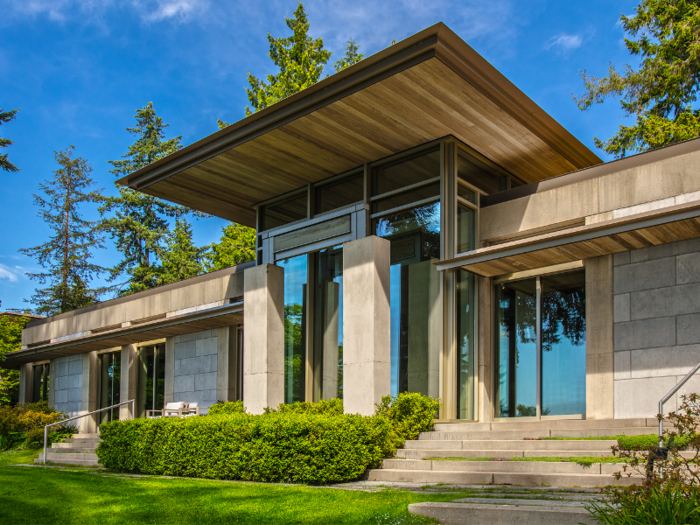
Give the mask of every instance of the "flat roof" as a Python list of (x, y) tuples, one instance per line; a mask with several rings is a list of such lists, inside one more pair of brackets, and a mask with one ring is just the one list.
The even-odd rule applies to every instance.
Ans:
[(255, 204), (343, 172), (452, 134), (525, 182), (530, 183), (601, 163), (598, 157), (529, 98), (445, 25), (439, 23), (230, 126), (194, 143), (119, 180), (122, 185), (255, 228)]

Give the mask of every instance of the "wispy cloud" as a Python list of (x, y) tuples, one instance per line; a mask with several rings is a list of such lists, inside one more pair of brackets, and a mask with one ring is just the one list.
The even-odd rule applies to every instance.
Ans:
[(17, 282), (19, 278), (24, 276), (25, 269), (19, 266), (11, 267), (5, 265), (0, 263), (0, 280), (4, 279), (10, 282)]
[(547, 50), (554, 49), (561, 52), (568, 52), (581, 47), (583, 40), (581, 33), (572, 35), (566, 34), (554, 35), (543, 47)]
[(195, 16), (201, 16), (206, 12), (209, 5), (208, 0), (156, 0), (154, 7), (153, 2), (143, 2), (136, 0), (134, 3), (135, 7), (139, 10), (142, 20), (146, 22), (159, 22), (164, 20), (173, 19), (181, 21), (186, 21)]

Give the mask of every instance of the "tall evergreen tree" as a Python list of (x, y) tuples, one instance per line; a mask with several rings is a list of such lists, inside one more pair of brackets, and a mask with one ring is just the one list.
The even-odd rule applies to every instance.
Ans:
[(17, 351), (21, 349), (21, 336), (22, 330), (26, 324), (30, 319), (27, 317), (17, 317), (4, 315), (0, 317), (0, 406), (5, 405), (13, 405), (18, 402), (19, 394), (19, 371), (15, 370), (2, 368), (2, 362), (8, 352)]
[(364, 59), (365, 55), (359, 52), (359, 47), (353, 39), (347, 41), (345, 49), (345, 53), (342, 58), (334, 63), (335, 72), (339, 72)]
[(47, 242), (36, 247), (19, 250), (24, 254), (36, 258), (39, 265), (47, 271), (27, 274), (32, 280), (36, 280), (42, 285), (48, 283), (47, 287), (36, 290), (30, 302), (36, 305), (36, 312), (47, 315), (54, 315), (93, 304), (105, 290), (101, 288), (90, 288), (90, 281), (104, 269), (91, 262), (94, 248), (103, 248), (103, 236), (98, 222), (83, 219), (80, 207), (85, 204), (102, 202), (101, 190), (87, 191), (95, 184), (90, 176), (92, 169), (84, 158), (74, 156), (74, 145), (54, 154), (59, 167), (54, 173), (54, 177), (39, 186), (45, 196), (34, 195), (34, 202), (40, 209), (38, 215), (49, 227), (53, 233)]
[(628, 126), (621, 125), (618, 131), (608, 140), (593, 139), (598, 147), (620, 159), (630, 153), (646, 151), (700, 136), (700, 114), (697, 103), (697, 97), (700, 86), (700, 2), (696, 0), (641, 0), (634, 16), (621, 16), (622, 25), (629, 37), (624, 40), (631, 55), (642, 58), (641, 66), (637, 70), (626, 64), (621, 73), (611, 64), (607, 77), (597, 78), (583, 71), (582, 76), (586, 93), (581, 97), (575, 97), (580, 109), (585, 110), (612, 97), (619, 97), (624, 114), (637, 118), (635, 124)]
[(256, 230), (236, 223), (230, 223), (222, 229), (222, 235), (219, 242), (211, 245), (211, 250), (208, 255), (208, 270), (213, 271), (244, 263), (255, 259)]
[(194, 244), (191, 225), (185, 219), (177, 219), (174, 229), (166, 236), (166, 245), (161, 255), (161, 264), (159, 268), (158, 284), (162, 285), (196, 276), (206, 272), (204, 263), (209, 247), (198, 247)]
[[(20, 170), (8, 160), (8, 154), (0, 154), (0, 170), (15, 172)], [(11, 121), (15, 118), (19, 109), (15, 110), (5, 111), (0, 107), (0, 125)], [(13, 144), (13, 141), (0, 137), (0, 149)]]
[[(110, 234), (123, 257), (121, 261), (110, 269), (110, 280), (114, 281), (123, 276), (127, 276), (127, 281), (121, 285), (120, 293), (123, 295), (151, 288), (159, 283), (158, 260), (162, 253), (171, 218), (180, 218), (191, 213), (197, 216), (205, 216), (200, 213), (124, 187), (119, 187), (119, 195), (115, 197), (107, 197), (105, 203), (100, 209), (100, 213), (114, 212), (113, 216), (103, 219), (103, 226)], [(145, 107), (135, 110), (136, 125), (126, 130), (137, 137), (121, 160), (109, 161), (115, 169), (109, 171), (119, 177), (126, 175), (174, 152), (181, 148), (181, 135), (167, 140), (164, 131), (169, 124), (163, 123), (162, 118), (157, 116), (153, 105), (150, 101)]]

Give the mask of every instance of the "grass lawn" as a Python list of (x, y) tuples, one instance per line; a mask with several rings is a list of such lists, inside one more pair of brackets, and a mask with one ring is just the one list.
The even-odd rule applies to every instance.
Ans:
[(407, 513), (407, 504), (425, 501), (448, 501), (468, 496), (468, 492), (433, 493), (417, 494), (399, 490), (385, 490), (373, 493), (334, 489), (232, 482), (183, 478), (169, 479), (161, 477), (117, 475), (102, 470), (73, 468), (46, 468), (9, 466), (14, 463), (31, 463), (39, 451), (0, 452), (0, 524), (54, 524), (167, 523), (186, 524), (227, 523), (256, 524), (260, 523), (369, 524), (412, 524), (433, 522)]

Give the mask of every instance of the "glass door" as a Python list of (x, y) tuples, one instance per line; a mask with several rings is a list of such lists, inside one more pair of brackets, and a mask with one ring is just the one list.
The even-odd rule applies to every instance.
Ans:
[(497, 330), (496, 361), (497, 365), (495, 418), (565, 416), (581, 416), (585, 414), (586, 335), (585, 302), (585, 272), (577, 271), (500, 284), (496, 286)]
[(146, 417), (148, 410), (162, 410), (164, 406), (165, 364), (165, 344), (142, 347), (139, 350), (138, 403), (138, 417)]
[[(106, 408), (120, 402), (120, 380), (121, 358), (121, 351), (108, 353), (98, 355), (98, 365), (100, 372), (100, 408)], [(99, 424), (119, 419), (119, 408), (113, 408), (99, 413)]]

